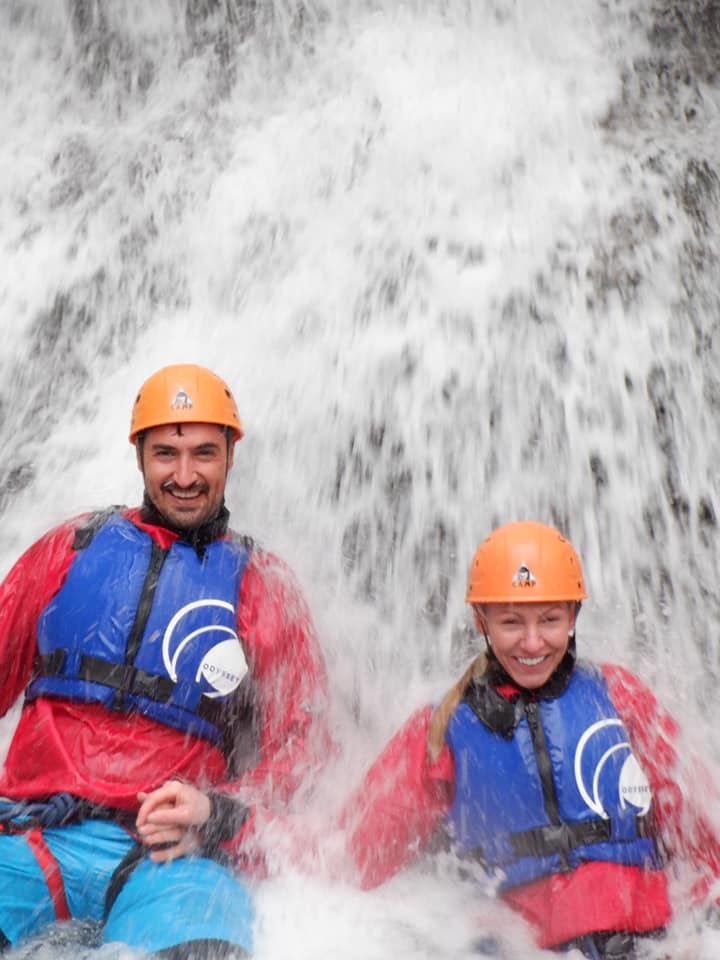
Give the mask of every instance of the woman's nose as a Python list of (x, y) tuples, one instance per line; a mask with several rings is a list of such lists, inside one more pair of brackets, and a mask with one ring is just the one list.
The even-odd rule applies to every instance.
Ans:
[(540, 649), (543, 645), (543, 641), (540, 629), (538, 624), (530, 623), (525, 625), (525, 630), (523, 640), (523, 644), (526, 649)]

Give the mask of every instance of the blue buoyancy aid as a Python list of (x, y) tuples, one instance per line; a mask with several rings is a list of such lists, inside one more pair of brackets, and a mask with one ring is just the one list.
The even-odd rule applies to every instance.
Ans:
[(447, 738), (455, 764), (455, 793), (447, 824), (449, 835), (460, 855), (479, 860), (502, 891), (545, 875), (571, 870), (584, 861), (604, 861), (655, 868), (662, 866), (651, 826), (651, 788), (632, 751), (600, 670), (588, 664), (576, 666), (566, 688), (558, 698), (534, 700), (529, 694), (520, 695), (517, 726), (505, 736), (491, 730), (466, 695), (449, 722)]
[(248, 546), (230, 539), (210, 542), (200, 556), (192, 546), (179, 539), (165, 550), (120, 513), (110, 513), (75, 557), (62, 587), (42, 613), (36, 626), (41, 672), (28, 688), (27, 699), (48, 696), (98, 704), (125, 712), (139, 712), (169, 726), (216, 743), (222, 738), (218, 717), (227, 701), (234, 695), (249, 669), (238, 630), (239, 587), (249, 558)]

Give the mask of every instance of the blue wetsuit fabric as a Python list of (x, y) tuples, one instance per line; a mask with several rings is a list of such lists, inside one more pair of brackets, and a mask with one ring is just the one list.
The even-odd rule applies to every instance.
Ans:
[[(218, 862), (202, 856), (184, 858), (157, 865), (143, 852), (113, 901), (102, 931), (103, 942), (119, 941), (151, 953), (177, 945), (180, 926), (183, 942), (210, 939), (228, 941), (251, 954), (254, 910), (249, 888), (237, 875)], [(129, 832), (111, 820), (90, 820), (61, 827), (43, 829), (42, 835), (60, 874), (70, 918), (103, 922), (108, 892), (118, 868), (138, 845)], [(48, 897), (48, 880), (24, 832), (3, 837), (3, 856), (0, 862), (0, 930), (12, 944), (38, 934), (57, 919), (54, 901)], [(34, 903), (34, 910), (28, 910), (28, 903)]]

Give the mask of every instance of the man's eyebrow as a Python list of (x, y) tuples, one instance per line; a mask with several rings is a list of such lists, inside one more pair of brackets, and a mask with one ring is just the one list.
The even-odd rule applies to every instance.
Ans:
[[(222, 443), (213, 441), (207, 441), (192, 447), (192, 452), (198, 454), (219, 452), (222, 448)], [(157, 441), (150, 445), (150, 451), (154, 453), (172, 452), (176, 452), (180, 447), (170, 442)]]
[(150, 446), (152, 451), (171, 451), (177, 449), (176, 445), (171, 443), (163, 442), (157, 441), (159, 442), (153, 442)]

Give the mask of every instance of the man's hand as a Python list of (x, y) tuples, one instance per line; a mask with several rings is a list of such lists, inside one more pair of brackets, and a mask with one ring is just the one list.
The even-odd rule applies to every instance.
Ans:
[(154, 861), (159, 862), (170, 861), (197, 851), (202, 846), (202, 828), (211, 814), (211, 800), (194, 786), (172, 779), (150, 793), (139, 792), (138, 797), (141, 804), (136, 821), (137, 832), (142, 843), (153, 849), (149, 857)]

